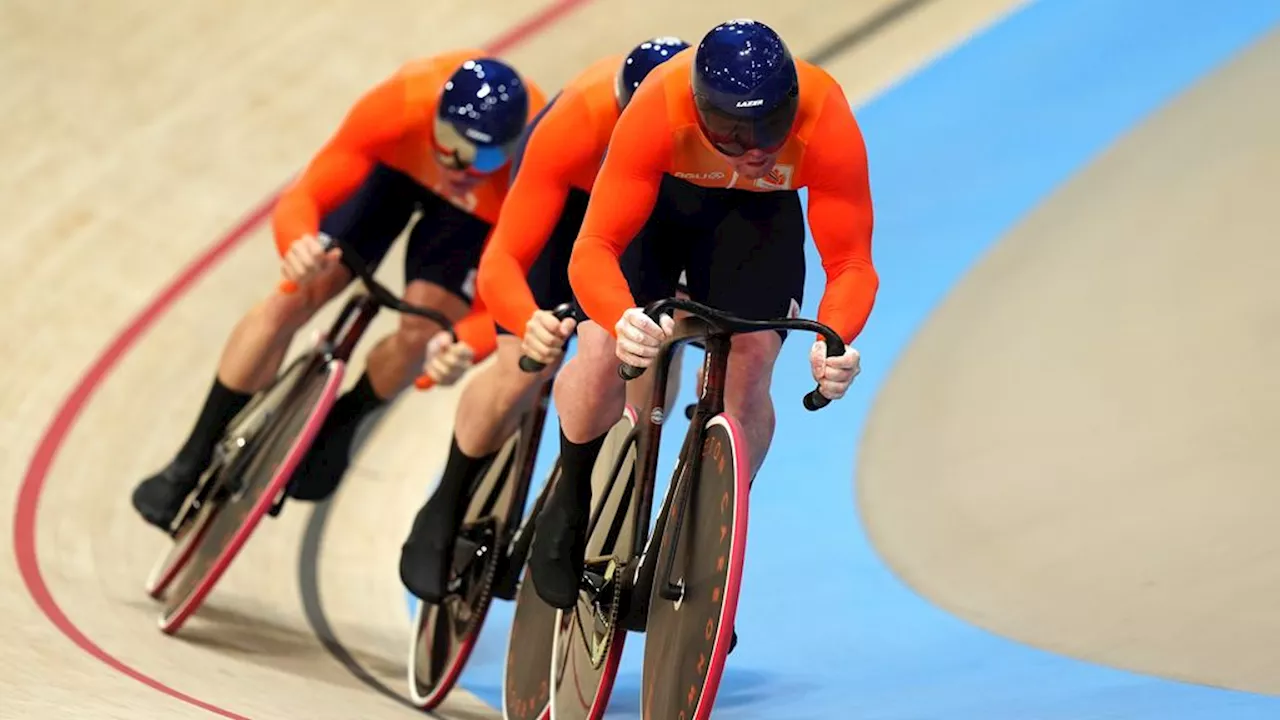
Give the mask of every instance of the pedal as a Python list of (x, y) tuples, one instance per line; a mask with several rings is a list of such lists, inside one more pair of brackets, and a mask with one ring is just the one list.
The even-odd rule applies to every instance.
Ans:
[(475, 558), (477, 551), (482, 544), (469, 537), (461, 536), (456, 538), (454, 544), (454, 553), (453, 568), (459, 575), (463, 574)]
[(447, 593), (464, 597), (468, 595), (474, 581), (478, 579), (473, 571), (477, 561), (484, 557), (484, 553), (488, 550), (487, 543), (481, 542), (465, 534), (461, 534), (454, 540), (454, 553), (452, 567), (446, 585)]
[(594, 601), (604, 590), (609, 581), (601, 574), (596, 573), (589, 570), (584, 570), (582, 580)]

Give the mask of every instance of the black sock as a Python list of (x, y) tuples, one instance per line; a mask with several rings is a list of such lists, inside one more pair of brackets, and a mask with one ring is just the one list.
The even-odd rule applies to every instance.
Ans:
[(561, 428), (560, 436), (561, 444), (561, 474), (558, 482), (563, 488), (563, 492), (571, 493), (570, 497), (576, 498), (579, 507), (589, 509), (592, 495), (591, 478), (595, 463), (608, 432), (581, 444), (569, 441)]
[(339, 397), (335, 402), (329, 416), (328, 420), (336, 425), (360, 420), (373, 411), (384, 405), (387, 401), (379, 397), (373, 387), (368, 373), (366, 371), (351, 389)]
[(185, 443), (176, 456), (176, 463), (193, 471), (205, 467), (210, 460), (213, 450), (229, 423), (245, 407), (253, 394), (239, 392), (227, 387), (215, 376), (214, 380), (194, 427)]
[(460, 504), (475, 479), (497, 453), (492, 453), (476, 458), (466, 455), (459, 447), (455, 435), (452, 441), (445, 469), (438, 486), (433, 495), (433, 499), (439, 506), (455, 515), (461, 511)]

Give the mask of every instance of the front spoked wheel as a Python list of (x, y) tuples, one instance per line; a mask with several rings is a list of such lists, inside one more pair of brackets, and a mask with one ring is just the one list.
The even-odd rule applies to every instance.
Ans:
[(622, 652), (626, 633), (621, 614), (625, 593), (630, 591), (629, 572), (637, 527), (633, 497), (636, 446), (627, 440), (636, 423), (636, 412), (628, 406), (622, 419), (611, 429), (600, 452), (593, 474), (593, 497), (599, 498), (596, 520), (588, 530), (583, 585), (574, 609), (556, 611), (551, 662), (551, 716), (559, 720), (597, 720), (603, 716), (609, 700)]
[(732, 417), (722, 414), (713, 417), (707, 425), (697, 472), (691, 476), (682, 518), (676, 502), (668, 508), (662, 537), (654, 560), (658, 563), (649, 604), (643, 670), (641, 707), (643, 719), (704, 720), (710, 717), (732, 639), (746, 545), (749, 481), (748, 451), (740, 428)]
[(269, 392), (281, 394), (278, 414), (268, 419), (259, 436), (261, 444), (252, 443), (245, 453), (226, 465), (211, 482), (216, 483), (212, 504), (205, 504), (212, 514), (190, 555), (186, 565), (172, 581), (159, 622), (160, 629), (168, 634), (175, 634), (199, 607), (229, 566), (261, 520), (278, 502), (294, 470), (310, 446), (338, 392), (346, 366), (340, 361), (326, 362), (318, 356), (306, 356), (290, 368), (289, 381), (277, 383)]
[(410, 648), (409, 667), (409, 686), (412, 702), (421, 709), (431, 710), (442, 702), (456, 683), (476, 643), (492, 600), (494, 582), (506, 533), (499, 518), (505, 518), (513, 495), (513, 486), (521, 434), (517, 431), (504, 445), (480, 478), (471, 495), (454, 548), (454, 558), (448, 577), (447, 594), (439, 605), (418, 602)]

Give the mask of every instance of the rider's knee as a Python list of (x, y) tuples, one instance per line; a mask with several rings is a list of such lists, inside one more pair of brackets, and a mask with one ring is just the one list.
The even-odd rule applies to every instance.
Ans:
[(556, 368), (554, 364), (545, 368), (540, 372), (526, 372), (518, 366), (520, 355), (518, 346), (512, 351), (508, 351), (500, 342), (499, 349), (491, 379), (497, 396), (496, 400), (499, 406), (504, 407), (518, 403), (532, 395), (539, 385), (553, 376)]
[(780, 338), (775, 332), (769, 331), (734, 336), (726, 378), (726, 389), (751, 395), (768, 395), (774, 364), (781, 347)]
[(578, 329), (578, 348), (574, 361), (589, 369), (590, 376), (603, 382), (620, 381), (617, 371), (618, 359), (616, 353), (616, 341), (608, 331), (594, 323), (585, 323)]
[(424, 353), (429, 342), (440, 330), (440, 326), (433, 321), (418, 316), (402, 315), (396, 334), (397, 339), (402, 346), (414, 353)]

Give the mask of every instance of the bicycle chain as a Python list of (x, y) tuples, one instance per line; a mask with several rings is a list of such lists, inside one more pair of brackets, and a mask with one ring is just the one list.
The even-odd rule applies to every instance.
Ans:
[[(476, 603), (467, 603), (459, 596), (458, 601), (462, 604), (467, 605), (471, 615), (463, 628), (463, 632), (458, 636), (463, 637), (476, 631), (476, 625), (485, 615), (477, 612), (475, 608), (486, 607), (490, 600), (493, 581), (495, 576), (496, 562), (488, 562), (488, 568), (484, 573)], [(451, 633), (456, 625), (453, 621), (453, 613), (449, 608), (450, 604), (446, 602), (440, 609), (451, 616), (447, 625)], [(436, 690), (437, 685), (433, 684), (424, 695), (429, 694)], [(415, 668), (414, 677), (414, 683), (419, 682)]]
[[(492, 560), (486, 560), (486, 568), (482, 576), (480, 590), (476, 597), (476, 602), (467, 604), (472, 616), (466, 626), (466, 631), (470, 632), (475, 624), (478, 615), (476, 608), (485, 607), (490, 600), (498, 563), (497, 553), (491, 547)], [(491, 544), (496, 547), (497, 533), (494, 534), (495, 542)]]
[[(623, 591), (622, 574), (619, 570), (619, 566), (616, 559), (611, 559), (610, 564), (613, 570), (610, 574), (610, 579), (614, 586), (612, 601), (609, 609), (606, 640), (600, 649), (604, 651), (598, 659), (595, 652), (591, 653), (592, 666), (598, 668), (603, 656), (611, 647), (617, 631), (617, 624)], [(592, 630), (594, 634), (594, 621)], [(595, 613), (593, 610), (593, 622)]]

